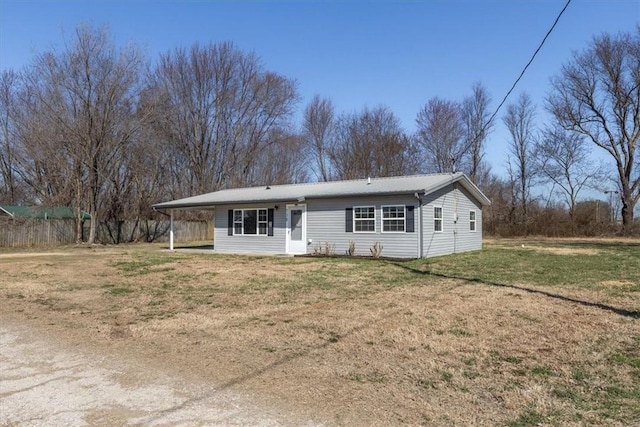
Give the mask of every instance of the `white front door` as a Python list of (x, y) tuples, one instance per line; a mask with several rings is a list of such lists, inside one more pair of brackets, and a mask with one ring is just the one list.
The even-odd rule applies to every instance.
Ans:
[(287, 205), (286, 231), (287, 233), (287, 247), (286, 249), (288, 254), (305, 254), (307, 245), (306, 242), (306, 205)]

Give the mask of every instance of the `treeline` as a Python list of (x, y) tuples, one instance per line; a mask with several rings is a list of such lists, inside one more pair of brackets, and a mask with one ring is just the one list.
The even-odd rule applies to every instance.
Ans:
[[(583, 212), (589, 204), (579, 202), (582, 190), (589, 188), (611, 191), (620, 207), (624, 233), (632, 232), (634, 207), (640, 195), (639, 158), (635, 151), (640, 133), (640, 33), (597, 36), (586, 50), (575, 55), (552, 81), (552, 90), (545, 106), (555, 120), (541, 127), (532, 100), (523, 92), (498, 119), (492, 114), (490, 93), (478, 82), (463, 100), (428, 99), (416, 115), (416, 132), (408, 135), (391, 109), (383, 106), (339, 114), (330, 99), (317, 95), (304, 107), (301, 124), (293, 121), (301, 100), (296, 80), (268, 70), (255, 54), (241, 51), (230, 42), (199, 44), (173, 49), (152, 60), (134, 45), (116, 46), (107, 29), (81, 25), (61, 49), (40, 53), (22, 70), (3, 70), (0, 79), (0, 203), (70, 206), (92, 214), (88, 242), (95, 242), (98, 223), (158, 217), (150, 208), (153, 203), (232, 187), (439, 172), (464, 171), (494, 202), (485, 215), (485, 230), (498, 234), (555, 234), (550, 225), (562, 224), (565, 235), (610, 232), (611, 212), (615, 204), (601, 203), (588, 215)], [(507, 178), (497, 177), (484, 157), (488, 136), (501, 118), (510, 134)], [(588, 163), (592, 146), (608, 152), (613, 169)], [(184, 212), (184, 216), (200, 217), (203, 212)], [(539, 194), (532, 194), (535, 188), (546, 188)], [(554, 221), (541, 220), (553, 214)]]

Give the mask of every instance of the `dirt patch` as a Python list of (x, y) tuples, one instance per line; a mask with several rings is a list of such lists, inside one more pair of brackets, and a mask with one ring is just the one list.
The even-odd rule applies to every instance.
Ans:
[(588, 255), (592, 256), (600, 254), (600, 250), (589, 248), (562, 247), (528, 247), (538, 251), (552, 253), (558, 255)]
[(41, 253), (29, 252), (20, 252), (16, 253), (0, 254), (0, 258), (6, 258), (10, 259), (15, 258), (34, 258), (52, 256), (50, 257), (68, 256), (72, 256), (73, 254), (69, 252), (45, 252)]
[(515, 244), (517, 245), (529, 243), (538, 243), (547, 245), (568, 244), (580, 244), (585, 245), (598, 244), (613, 245), (611, 244), (634, 245), (640, 245), (640, 237), (589, 237), (561, 238), (557, 238), (534, 236), (528, 236), (530, 237), (512, 238), (508, 238), (486, 237), (482, 239), (486, 243), (496, 245), (504, 244), (511, 245)]
[(600, 282), (601, 285), (605, 287), (622, 287), (635, 286), (635, 284), (629, 281), (611, 280), (606, 280), (608, 281), (604, 281)]

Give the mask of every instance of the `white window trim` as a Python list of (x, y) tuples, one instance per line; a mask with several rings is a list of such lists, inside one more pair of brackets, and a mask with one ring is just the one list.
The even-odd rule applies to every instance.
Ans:
[[(353, 233), (364, 234), (375, 234), (377, 228), (376, 223), (377, 219), (377, 215), (375, 206), (353, 206), (353, 219), (352, 217), (353, 223), (352, 227), (353, 229)], [(374, 231), (356, 231), (356, 221), (369, 221), (373, 219), (374, 225)], [(362, 218), (356, 219), (356, 209), (370, 209), (373, 208), (374, 216), (373, 218), (361, 219)]]
[[(402, 234), (406, 233), (407, 225), (407, 212), (406, 205), (382, 205), (380, 210), (381, 212), (381, 233), (388, 234)], [(384, 207), (392, 207), (397, 208), (401, 207), (403, 211), (403, 215), (402, 219), (404, 223), (403, 231), (384, 231), (384, 225), (385, 221), (393, 221), (401, 219), (399, 218), (384, 218)]]
[[(473, 233), (477, 232), (477, 214), (476, 210), (470, 210), (469, 219), (469, 231)], [(471, 220), (471, 215), (472, 211), (474, 214), (474, 218), (475, 219)], [(471, 229), (471, 225), (473, 222), (473, 229)]]
[[(444, 210), (442, 206), (434, 206), (433, 209), (433, 225), (434, 233), (443, 233), (444, 231)], [(435, 211), (435, 210), (439, 208), (441, 213), (441, 214), (440, 218), (436, 218)], [(436, 220), (439, 220), (441, 225), (440, 230), (436, 230)]]
[[(243, 210), (241, 209), (234, 209), (233, 212), (233, 235), (235, 236), (240, 235), (244, 235), (241, 233), (236, 233), (236, 225), (240, 223), (240, 228), (243, 233), (244, 231), (244, 219)], [(236, 221), (236, 212), (240, 212), (240, 221)]]
[[(240, 236), (263, 237), (267, 237), (269, 233), (268, 218), (268, 208), (245, 208), (241, 209), (234, 209), (233, 212), (234, 219), (233, 226), (233, 236)], [(244, 211), (256, 211), (256, 234), (244, 234)], [(266, 221), (260, 221), (259, 218), (260, 213), (258, 213), (262, 210), (266, 211)], [(241, 222), (235, 221), (235, 216), (237, 211), (242, 212), (241, 217)], [(241, 224), (242, 233), (236, 233), (236, 229), (235, 227), (237, 223)], [(264, 234), (260, 234), (260, 225), (261, 223), (266, 225), (265, 232)]]

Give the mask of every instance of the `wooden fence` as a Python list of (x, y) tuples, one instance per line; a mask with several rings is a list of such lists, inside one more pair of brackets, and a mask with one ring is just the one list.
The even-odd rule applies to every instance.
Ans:
[[(75, 243), (75, 220), (46, 220), (42, 219), (24, 220), (2, 219), (0, 223), (0, 247), (26, 247), (51, 246)], [(97, 241), (103, 243), (110, 244), (130, 242), (163, 242), (169, 240), (169, 221), (139, 220), (141, 221), (124, 221), (103, 223), (99, 224), (97, 231)], [(174, 221), (174, 236), (176, 242), (213, 240), (211, 223), (206, 221)], [(88, 235), (88, 222), (84, 222), (83, 233), (85, 240)]]

